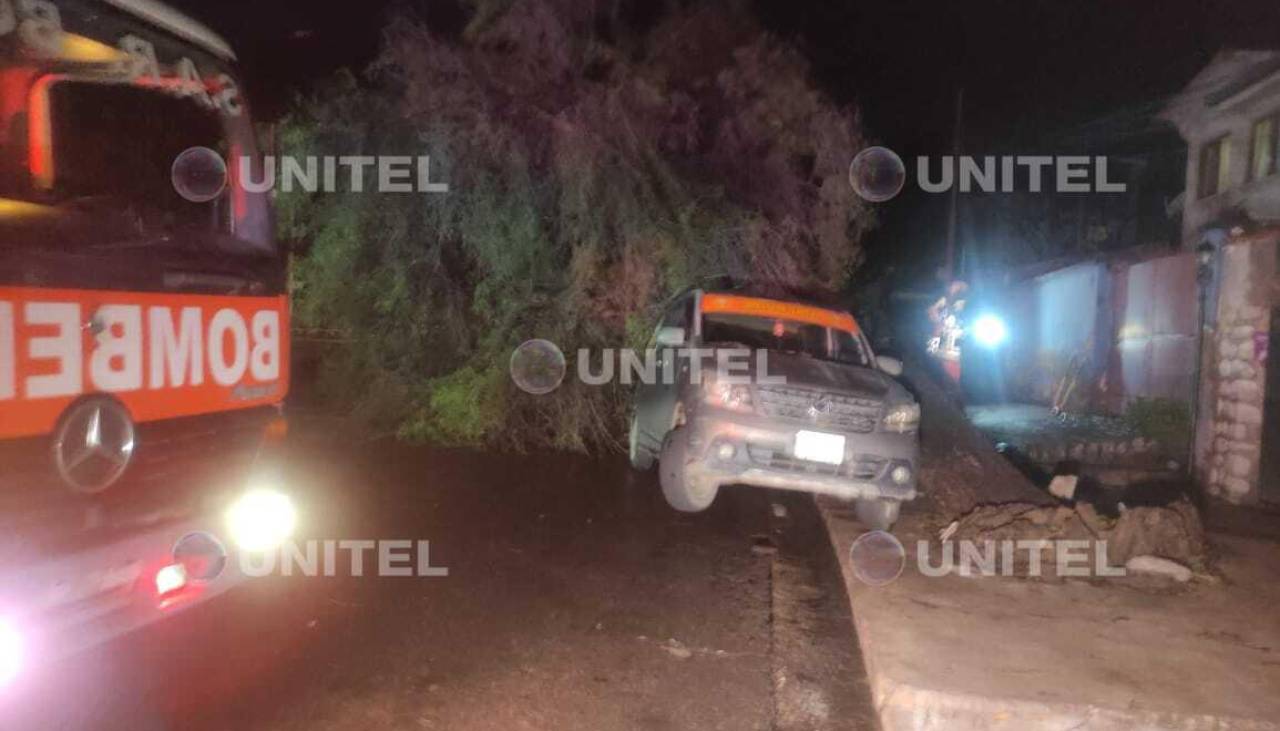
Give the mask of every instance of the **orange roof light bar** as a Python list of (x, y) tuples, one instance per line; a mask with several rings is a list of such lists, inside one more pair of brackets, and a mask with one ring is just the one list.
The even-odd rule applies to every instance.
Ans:
[(813, 306), (761, 298), (722, 294), (705, 294), (702, 299), (702, 309), (704, 313), (741, 315), (800, 322), (844, 331), (856, 335), (859, 331), (857, 323), (850, 314)]

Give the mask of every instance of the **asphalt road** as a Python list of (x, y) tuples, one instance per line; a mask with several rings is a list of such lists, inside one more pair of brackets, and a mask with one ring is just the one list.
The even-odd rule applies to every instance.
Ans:
[(329, 438), (305, 441), (295, 449), (296, 480), (306, 488), (305, 528), (312, 538), (428, 540), (431, 567), (448, 569), (447, 577), (353, 577), (343, 560), (339, 577), (264, 578), (169, 622), (45, 673), (24, 717), (27, 728), (236, 731), (462, 729), (807, 729), (874, 728), (862, 667), (835, 563), (812, 502), (805, 496), (749, 490), (727, 490), (708, 513), (688, 517), (666, 507), (653, 476), (631, 474), (622, 461), (539, 456), (517, 458), (389, 445), (357, 446)]

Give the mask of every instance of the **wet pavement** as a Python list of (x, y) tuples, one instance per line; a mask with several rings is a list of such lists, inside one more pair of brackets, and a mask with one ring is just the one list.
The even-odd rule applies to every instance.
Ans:
[(430, 540), (430, 566), (449, 569), (445, 577), (352, 577), (343, 560), (339, 577), (264, 578), (175, 620), (43, 673), (25, 691), (20, 724), (25, 728), (263, 730), (546, 729), (795, 729), (874, 728), (867, 687), (836, 563), (813, 502), (806, 496), (755, 490), (725, 490), (711, 511), (690, 517), (665, 506), (653, 476), (633, 474), (623, 461), (556, 456), (505, 457), (386, 444), (356, 447), (325, 438), (298, 445), (296, 480), (307, 487), (306, 529), (314, 539)]

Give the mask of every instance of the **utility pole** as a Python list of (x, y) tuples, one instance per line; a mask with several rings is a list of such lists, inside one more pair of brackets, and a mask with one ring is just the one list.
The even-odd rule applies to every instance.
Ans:
[(964, 91), (962, 87), (957, 91), (953, 149), (953, 169), (957, 177), (953, 181), (951, 195), (947, 234), (947, 241), (944, 271), (947, 286), (955, 279), (955, 263), (958, 214), (958, 192), (959, 158), (962, 151), (963, 117), (963, 107)]

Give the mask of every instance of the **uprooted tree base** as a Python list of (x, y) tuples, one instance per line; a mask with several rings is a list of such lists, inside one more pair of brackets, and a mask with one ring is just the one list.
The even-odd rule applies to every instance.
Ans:
[[(1082, 546), (1081, 554), (1088, 556), (1090, 562), (1101, 556), (1109, 566), (1123, 566), (1131, 559), (1141, 556), (1153, 556), (1171, 560), (1200, 572), (1205, 570), (1206, 547), (1203, 529), (1197, 510), (1183, 498), (1167, 506), (1131, 508), (1114, 519), (1099, 515), (1089, 503), (1080, 503), (1074, 506), (1042, 506), (1023, 503), (1011, 503), (980, 506), (961, 516), (943, 529), (949, 541), (972, 541), (980, 546), (989, 541), (1058, 541), (1105, 542), (1105, 551), (1098, 553)], [(1016, 551), (1011, 554), (1015, 562), (1006, 573), (1025, 575), (1030, 574), (1031, 557), (1029, 551)], [(1053, 576), (1056, 568), (1051, 557), (1044, 556), (1043, 573)]]
[[(958, 396), (930, 372), (928, 365), (915, 363), (909, 366), (906, 377), (922, 406), (921, 459), (922, 501), (914, 523), (936, 537), (945, 532), (948, 540), (982, 542), (1054, 540), (1106, 541), (1106, 559), (1111, 566), (1121, 566), (1136, 556), (1154, 556), (1175, 561), (1197, 571), (1205, 571), (1207, 547), (1203, 525), (1197, 509), (1184, 497), (1160, 507), (1134, 507), (1123, 510), (1118, 518), (1107, 518), (1086, 502), (1067, 506), (1034, 484), (996, 451), (991, 443), (971, 424), (959, 403)], [(1016, 552), (1011, 574), (1026, 575), (1030, 558), (1026, 551)]]

